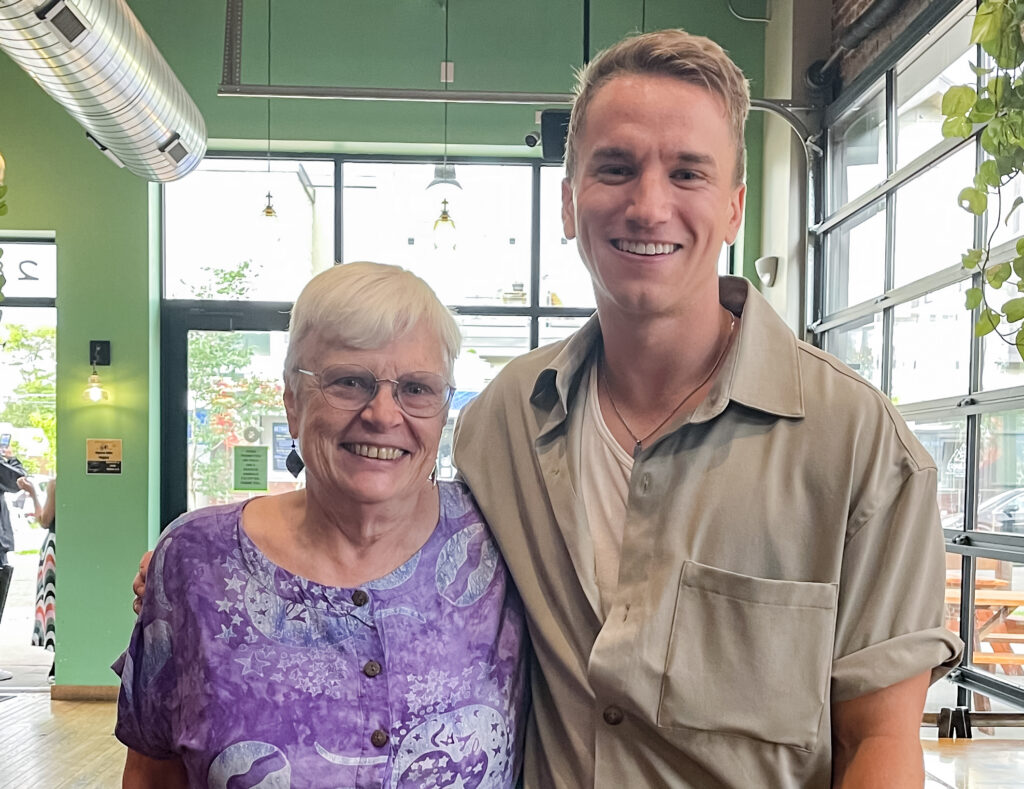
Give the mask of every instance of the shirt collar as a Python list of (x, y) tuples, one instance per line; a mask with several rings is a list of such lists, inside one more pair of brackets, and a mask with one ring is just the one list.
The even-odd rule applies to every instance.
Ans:
[(724, 364), (715, 387), (727, 399), (755, 409), (781, 417), (804, 417), (804, 397), (797, 339), (775, 310), (748, 280), (737, 277), (720, 277), (720, 303), (741, 318), (735, 343)]
[[(802, 417), (804, 413), (803, 391), (799, 363), (797, 339), (771, 306), (747, 279), (736, 277), (719, 277), (720, 304), (741, 318), (737, 336), (711, 393), (694, 415), (692, 421), (707, 421), (722, 412), (730, 400), (752, 408), (782, 417)], [(563, 344), (536, 378), (530, 399), (532, 404), (548, 412), (548, 418), (541, 431), (541, 436), (564, 421), (584, 371), (601, 346), (601, 330), (597, 314)]]

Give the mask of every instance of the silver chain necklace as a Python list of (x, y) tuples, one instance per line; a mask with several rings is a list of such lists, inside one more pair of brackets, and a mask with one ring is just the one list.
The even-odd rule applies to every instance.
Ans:
[(604, 361), (603, 350), (600, 368), (600, 372), (604, 379), (605, 389), (610, 404), (616, 416), (634, 442), (633, 457), (637, 457), (643, 449), (643, 443), (649, 439), (665, 426), (674, 415), (684, 406), (686, 402), (708, 382), (714, 374), (731, 344), (731, 340), (736, 321), (735, 315), (731, 315), (731, 320), (726, 341), (710, 369), (697, 386), (686, 394), (654, 429), (641, 438), (636, 435), (627, 423), (615, 402), (608, 381)]

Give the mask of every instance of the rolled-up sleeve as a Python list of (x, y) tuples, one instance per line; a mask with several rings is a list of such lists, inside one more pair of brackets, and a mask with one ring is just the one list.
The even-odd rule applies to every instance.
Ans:
[(936, 470), (931, 466), (911, 472), (892, 495), (867, 504), (854, 514), (844, 549), (832, 677), (831, 702), (848, 700), (891, 685), (931, 669), (933, 683), (957, 664), (964, 644), (945, 625), (945, 564), (943, 539), (936, 506)]

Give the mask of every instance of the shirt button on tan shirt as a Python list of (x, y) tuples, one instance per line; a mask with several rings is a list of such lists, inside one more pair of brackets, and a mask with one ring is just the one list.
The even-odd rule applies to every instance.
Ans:
[(623, 712), (617, 705), (610, 705), (603, 711), (603, 720), (609, 725), (616, 726), (623, 722), (624, 716)]

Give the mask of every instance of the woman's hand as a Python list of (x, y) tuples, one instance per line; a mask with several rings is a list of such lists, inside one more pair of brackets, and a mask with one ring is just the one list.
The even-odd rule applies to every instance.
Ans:
[(135, 596), (132, 606), (137, 615), (141, 612), (142, 605), (146, 584), (146, 579), (148, 572), (148, 567), (154, 551), (148, 551), (140, 558), (139, 570), (133, 580), (132, 587)]

